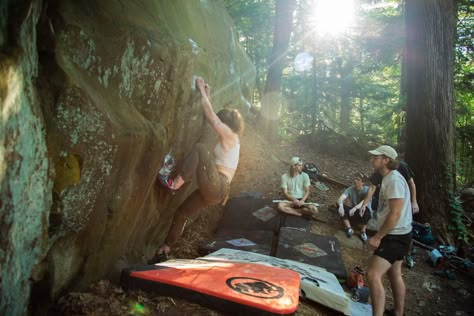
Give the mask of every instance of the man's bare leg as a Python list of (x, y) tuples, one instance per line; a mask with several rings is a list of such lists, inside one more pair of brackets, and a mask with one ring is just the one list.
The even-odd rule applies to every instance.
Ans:
[(314, 217), (318, 214), (319, 210), (318, 209), (315, 205), (304, 205), (304, 206), (296, 210), (299, 211), (303, 215)]
[(284, 201), (286, 202), (279, 202), (277, 208), (281, 211), (288, 214), (299, 216), (305, 215), (314, 216), (318, 214), (318, 208), (314, 205), (306, 205), (300, 208), (297, 208), (293, 207), (293, 203), (289, 201), (288, 202)]
[(346, 229), (352, 228), (351, 227), (351, 225), (348, 219), (343, 219), (343, 223), (344, 223)]
[(399, 261), (395, 261), (392, 266), (387, 273), (391, 286), (393, 292), (394, 302), (394, 308), (396, 316), (401, 316), (403, 315), (406, 290), (401, 270), (403, 260)]
[(277, 206), (278, 209), (283, 212), (289, 214), (299, 216), (303, 215), (296, 209), (294, 208), (292, 202), (288, 201), (289, 202), (284, 201), (286, 202), (279, 202)]
[(372, 308), (373, 312), (372, 316), (383, 316), (384, 312), (385, 304), (385, 292), (382, 280), (383, 275), (391, 268), (391, 264), (386, 260), (376, 255), (372, 255), (369, 259), (369, 262), (367, 272), (367, 278), (369, 286)]
[(312, 213), (311, 214), (315, 215), (318, 214), (319, 211), (316, 205), (312, 205), (310, 204), (311, 205), (306, 205), (301, 208), (307, 210)]

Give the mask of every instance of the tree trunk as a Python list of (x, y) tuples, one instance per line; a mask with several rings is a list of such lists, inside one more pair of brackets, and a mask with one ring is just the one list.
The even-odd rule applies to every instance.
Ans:
[(407, 144), (406, 159), (415, 172), (416, 185), (421, 219), (445, 230), (450, 217), (448, 209), (448, 195), (449, 181), (448, 172), (452, 172), (454, 141), (454, 111), (453, 78), (454, 44), (456, 21), (456, 6), (454, 0), (420, 0), (416, 1), (406, 1), (406, 25), (407, 41), (406, 45), (407, 97)]
[[(401, 54), (401, 69), (400, 90), (399, 101), (400, 107), (403, 111), (407, 112), (407, 70), (406, 51), (406, 47)], [(401, 113), (398, 115), (399, 129), (397, 135), (397, 142), (399, 145), (401, 151), (404, 152), (406, 151), (406, 142), (407, 138), (406, 133), (406, 116)]]
[(264, 93), (261, 100), (262, 108), (260, 118), (260, 122), (264, 135), (273, 140), (277, 139), (278, 123), (278, 115), (282, 103), (281, 90), (281, 81), (282, 71), (287, 54), (292, 26), (292, 21), (293, 13), (296, 7), (296, 0), (276, 0), (275, 15), (275, 26), (273, 46), (269, 62), (270, 61)]
[(316, 130), (317, 120), (319, 116), (318, 89), (318, 80), (317, 76), (318, 74), (317, 63), (317, 59), (313, 57), (312, 69), (312, 73), (311, 77), (312, 81), (312, 105), (313, 111), (311, 111), (312, 120), (312, 124), (311, 135), (315, 135)]
[(360, 123), (361, 133), (364, 134), (365, 130), (364, 119), (365, 115), (363, 106), (364, 102), (364, 98), (361, 96), (359, 96), (359, 107)]
[(353, 80), (352, 76), (353, 66), (351, 61), (341, 61), (339, 67), (339, 72), (341, 77), (340, 94), (341, 98), (340, 111), (340, 130), (344, 132), (349, 132), (351, 123), (350, 116), (352, 109), (351, 99)]
[(342, 80), (341, 87), (341, 97), (340, 120), (340, 127), (342, 131), (349, 131), (350, 127), (350, 115), (351, 111), (350, 94), (350, 77), (346, 77), (341, 79)]

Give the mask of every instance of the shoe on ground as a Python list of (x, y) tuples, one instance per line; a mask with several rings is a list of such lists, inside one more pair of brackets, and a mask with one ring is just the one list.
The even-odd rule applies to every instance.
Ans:
[(366, 232), (361, 232), (361, 237), (362, 241), (366, 242), (368, 239)]
[(353, 229), (351, 228), (347, 228), (346, 231), (346, 235), (348, 238), (352, 237), (353, 233)]
[(167, 188), (171, 188), (172, 183), (172, 179), (169, 178), (168, 175), (163, 175), (159, 174), (159, 178), (160, 184)]
[(396, 316), (396, 314), (394, 310), (395, 309), (391, 309), (389, 310), (385, 310), (384, 312), (384, 316)]
[(154, 264), (160, 263), (164, 261), (168, 260), (168, 255), (165, 253), (160, 253), (162, 254), (155, 253), (155, 254), (147, 263), (151, 265)]
[(406, 264), (409, 269), (412, 269), (414, 266), (414, 260), (412, 255), (407, 255), (405, 258)]

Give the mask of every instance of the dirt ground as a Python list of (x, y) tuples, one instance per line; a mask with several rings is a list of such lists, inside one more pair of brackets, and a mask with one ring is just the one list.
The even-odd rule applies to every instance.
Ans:
[[(238, 196), (242, 192), (260, 192), (264, 197), (280, 198), (280, 175), (286, 172), (290, 158), (295, 155), (299, 156), (306, 162), (314, 162), (324, 175), (350, 185), (352, 175), (359, 170), (370, 175), (368, 159), (319, 152), (317, 148), (309, 148), (299, 144), (284, 142), (270, 144), (262, 138), (250, 121), (241, 140), (241, 157), (237, 173), (232, 183), (231, 196)], [(131, 292), (122, 290), (119, 285), (109, 280), (103, 280), (92, 285), (88, 291), (70, 293), (60, 298), (50, 313), (62, 315), (226, 315), (181, 299), (161, 296), (143, 292)], [(473, 278), (457, 271), (455, 281), (432, 273), (436, 270), (426, 262), (427, 250), (416, 247), (414, 269), (402, 268), (407, 290), (405, 315), (473, 315), (474, 307), (474, 291)], [(330, 208), (321, 212), (317, 221), (313, 221), (313, 232), (337, 237), (341, 243), (343, 258), (347, 271), (356, 266), (366, 267), (368, 258), (371, 254), (355, 234), (350, 240), (345, 237), (335, 209)], [(194, 258), (199, 257), (197, 250), (200, 243), (211, 237), (213, 232), (222, 213), (222, 206), (206, 209), (201, 216), (187, 227), (180, 241), (173, 251), (173, 258)], [(322, 191), (312, 187), (311, 200), (323, 204), (332, 205), (345, 188), (327, 182), (328, 191)], [(299, 303), (296, 315), (340, 315), (340, 314), (310, 301)], [(393, 308), (393, 298), (386, 279), (386, 308)]]

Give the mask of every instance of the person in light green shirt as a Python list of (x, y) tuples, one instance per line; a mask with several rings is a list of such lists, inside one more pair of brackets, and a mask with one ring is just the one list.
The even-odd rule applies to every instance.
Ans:
[(282, 212), (298, 216), (315, 216), (318, 212), (318, 208), (313, 204), (307, 202), (307, 198), (309, 197), (311, 183), (308, 174), (302, 171), (303, 169), (303, 161), (298, 157), (293, 157), (290, 162), (289, 172), (281, 176), (281, 188), (284, 196), (287, 201), (279, 202), (278, 209)]

